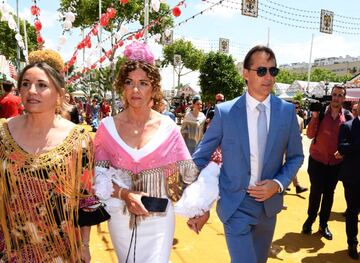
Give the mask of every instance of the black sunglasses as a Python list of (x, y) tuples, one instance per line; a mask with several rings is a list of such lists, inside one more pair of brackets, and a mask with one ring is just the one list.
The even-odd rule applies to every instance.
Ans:
[(247, 69), (249, 70), (256, 71), (257, 75), (260, 77), (261, 77), (265, 76), (268, 70), (269, 70), (270, 75), (274, 77), (278, 75), (279, 71), (280, 71), (279, 68), (275, 67), (265, 68), (267, 67), (259, 67), (256, 69)]

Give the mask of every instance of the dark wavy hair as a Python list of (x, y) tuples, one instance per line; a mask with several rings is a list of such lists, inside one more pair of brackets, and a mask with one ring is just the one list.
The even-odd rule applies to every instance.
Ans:
[[(158, 68), (154, 65), (140, 61), (128, 60), (123, 63), (121, 67), (117, 77), (115, 81), (114, 86), (119, 95), (123, 97), (124, 87), (124, 82), (129, 77), (129, 73), (137, 69), (141, 69), (146, 72), (146, 74), (149, 79), (154, 93), (152, 97), (153, 103), (153, 109), (157, 108), (163, 98), (163, 93), (162, 93), (160, 84), (161, 78)], [(125, 109), (128, 107), (128, 101), (124, 100)]]

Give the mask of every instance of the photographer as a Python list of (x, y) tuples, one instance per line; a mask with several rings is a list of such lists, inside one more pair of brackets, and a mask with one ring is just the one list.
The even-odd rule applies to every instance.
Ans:
[(311, 185), (309, 198), (308, 217), (303, 226), (302, 231), (305, 234), (310, 234), (312, 225), (315, 220), (321, 203), (319, 232), (324, 237), (331, 241), (333, 237), (328, 227), (328, 222), (333, 202), (334, 192), (338, 180), (340, 165), (342, 159), (337, 150), (339, 131), (340, 125), (345, 122), (347, 118), (353, 118), (350, 112), (342, 108), (342, 104), (345, 100), (346, 90), (344, 86), (333, 86), (331, 93), (331, 101), (329, 105), (318, 111), (313, 111), (311, 120), (308, 126), (307, 133), (308, 139), (313, 139), (310, 148), (310, 153), (308, 167), (308, 171)]

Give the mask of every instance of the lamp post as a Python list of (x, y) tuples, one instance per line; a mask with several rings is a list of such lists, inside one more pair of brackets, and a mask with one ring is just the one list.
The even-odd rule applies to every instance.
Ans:
[(329, 81), (327, 80), (324, 81), (325, 89), (325, 96), (329, 95), (328, 94), (328, 89)]

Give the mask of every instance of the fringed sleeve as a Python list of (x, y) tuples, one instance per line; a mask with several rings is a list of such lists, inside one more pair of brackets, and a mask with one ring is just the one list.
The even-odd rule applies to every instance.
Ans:
[(82, 130), (80, 138), (82, 150), (81, 163), (81, 191), (82, 195), (79, 202), (79, 210), (78, 225), (82, 227), (83, 226), (90, 226), (98, 224), (105, 221), (111, 218), (104, 208), (104, 205), (95, 194), (92, 189), (93, 178), (94, 170), (94, 146), (90, 135)]
[(108, 135), (105, 131), (105, 127), (101, 123), (95, 137), (95, 182), (94, 187), (96, 196), (106, 205), (105, 209), (109, 212), (115, 212), (119, 210), (124, 206), (123, 201), (117, 198), (113, 198), (112, 195), (114, 191), (113, 183), (114, 183), (123, 188), (130, 189), (131, 185), (131, 177), (126, 174), (123, 170), (119, 169), (114, 169), (110, 164), (110, 154), (107, 149), (111, 150), (112, 148), (107, 147)]

